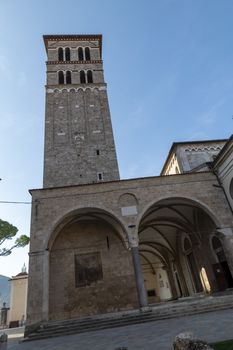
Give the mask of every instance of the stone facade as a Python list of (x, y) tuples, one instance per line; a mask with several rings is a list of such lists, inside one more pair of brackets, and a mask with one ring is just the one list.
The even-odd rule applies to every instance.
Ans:
[[(106, 92), (106, 84), (102, 81), (101, 36), (46, 36), (45, 41), (48, 54), (45, 149), (44, 188), (31, 190), (32, 204), (27, 322), (27, 333), (37, 324), (50, 320), (66, 319), (144, 307), (152, 303), (191, 296), (197, 293), (207, 294), (233, 287), (233, 217), (228, 201), (215, 173), (197, 168), (220, 150), (211, 147), (223, 147), (225, 140), (213, 141), (213, 144), (185, 145), (173, 152), (173, 147), (165, 164), (163, 175), (178, 170), (178, 175), (119, 180), (118, 169)], [(88, 70), (99, 71), (98, 76), (93, 75), (93, 82), (85, 83), (79, 81), (80, 73), (86, 66)], [(61, 70), (67, 70), (72, 73), (72, 84), (57, 84)], [(85, 60), (89, 53), (84, 50), (84, 58), (79, 61), (80, 47), (90, 47), (90, 60)], [(70, 75), (63, 74), (63, 78), (70, 80)], [(181, 157), (183, 151), (191, 156)], [(201, 159), (193, 156), (201, 152)], [(174, 164), (169, 169), (171, 160)], [(98, 179), (100, 173), (104, 176)]]
[(204, 141), (178, 142), (174, 142), (170, 150), (166, 161), (161, 172), (161, 175), (169, 175), (188, 172), (209, 171), (209, 164), (212, 163), (222, 149), (225, 144), (227, 140), (206, 140)]
[[(60, 318), (100, 312), (114, 311), (135, 306), (136, 301), (135, 296), (136, 290), (133, 278), (133, 266), (129, 251), (140, 244), (140, 237), (138, 233), (143, 218), (154, 205), (164, 199), (170, 198), (186, 200), (205, 211), (216, 226), (210, 229), (210, 233), (219, 233), (228, 247), (228, 258), (230, 267), (233, 274), (233, 261), (231, 252), (233, 248), (233, 233), (225, 237), (220, 228), (231, 227), (233, 223), (231, 213), (223, 193), (217, 193), (213, 185), (217, 183), (215, 175), (209, 172), (201, 173), (137, 179), (108, 182), (97, 184), (48, 189), (40, 189), (31, 191), (33, 200), (30, 254), (29, 292), (28, 305), (28, 321), (32, 323), (51, 318)], [(89, 253), (99, 251), (102, 256), (103, 274), (104, 278), (93, 285), (75, 289), (74, 255), (80, 252)], [(122, 195), (131, 193), (137, 201), (135, 214), (124, 215), (121, 205)], [(89, 298), (93, 291), (104, 301), (104, 306)], [(211, 254), (209, 247), (209, 252), (205, 251), (205, 258)], [(73, 310), (67, 310), (66, 305), (70, 305)], [(118, 297), (114, 295), (114, 287), (117, 291)], [(200, 255), (204, 257), (200, 247)], [(128, 292), (122, 294), (122, 289)], [(207, 242), (209, 239), (206, 231)], [(107, 236), (109, 241), (108, 249)]]
[(22, 272), (17, 275), (12, 277), (10, 281), (11, 285), (11, 295), (10, 306), (8, 323), (11, 327), (11, 325), (16, 326), (21, 326), (25, 324), (26, 319), (27, 299), (28, 279), (28, 275), (25, 270), (25, 272)]

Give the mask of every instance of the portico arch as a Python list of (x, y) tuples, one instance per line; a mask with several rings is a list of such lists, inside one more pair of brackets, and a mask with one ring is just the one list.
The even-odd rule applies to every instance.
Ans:
[(128, 240), (124, 227), (121, 222), (110, 213), (104, 210), (97, 208), (82, 208), (65, 214), (61, 220), (56, 224), (52, 233), (48, 241), (48, 247), (50, 255), (49, 260), (49, 319), (62, 319), (111, 312), (135, 307), (137, 304), (137, 300), (133, 268), (131, 254), (127, 248)]
[(168, 196), (162, 196), (156, 199), (151, 201), (145, 206), (143, 210), (138, 216), (136, 224), (137, 228), (138, 228), (142, 219), (149, 211), (149, 209), (153, 208), (155, 205), (169, 200), (182, 200), (186, 201), (187, 205), (189, 204), (194, 206), (195, 205), (201, 208), (213, 221), (218, 228), (224, 227), (224, 224), (217, 215), (217, 211), (216, 214), (213, 209), (212, 209), (202, 201), (200, 199), (187, 196), (184, 196), (180, 197), (176, 195), (172, 195)]
[(97, 218), (108, 223), (113, 226), (115, 231), (116, 235), (118, 235), (121, 240), (123, 245), (128, 249), (128, 243), (129, 241), (126, 229), (123, 222), (118, 218), (109, 210), (108, 211), (102, 208), (94, 207), (85, 207), (83, 208), (78, 208), (68, 212), (63, 215), (52, 227), (52, 229), (48, 237), (46, 245), (46, 250), (50, 250), (57, 236), (62, 229), (68, 224), (75, 220), (81, 219), (86, 217), (93, 218)]
[[(158, 284), (152, 274), (145, 276), (145, 270), (150, 267), (150, 272), (153, 266), (155, 274), (159, 274), (156, 267), (156, 262), (151, 259), (151, 255), (145, 247), (153, 247), (160, 255), (162, 263), (162, 267), (167, 273), (165, 280), (160, 283), (165, 287), (169, 288), (172, 298), (195, 295), (196, 293), (213, 292), (221, 290), (214, 269), (215, 258), (210, 243), (210, 236), (214, 235), (219, 236), (217, 229), (223, 226), (214, 211), (200, 201), (185, 197), (170, 196), (172, 197), (161, 198), (155, 202), (150, 203), (143, 212), (138, 220), (139, 244), (139, 252), (143, 251), (143, 263), (145, 284), (152, 285), (154, 282), (155, 292), (157, 296)], [(149, 296), (151, 291), (147, 291), (150, 304), (154, 299)], [(159, 294), (158, 299), (163, 300)]]

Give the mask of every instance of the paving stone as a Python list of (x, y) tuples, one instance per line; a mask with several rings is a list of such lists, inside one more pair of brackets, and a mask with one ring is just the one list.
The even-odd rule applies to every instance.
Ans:
[(100, 331), (61, 337), (43, 340), (34, 341), (26, 343), (19, 343), (15, 341), (9, 341), (7, 350), (61, 350), (88, 350), (92, 349), (99, 350), (114, 350), (118, 347), (126, 347), (130, 350), (172, 350), (174, 338), (177, 334), (185, 332), (193, 332), (198, 338), (203, 339), (210, 343), (218, 341), (227, 340), (233, 338), (232, 330), (233, 318), (233, 313), (231, 309), (197, 315), (182, 317), (160, 321), (156, 321), (148, 323), (128, 326), (120, 328), (114, 328)]

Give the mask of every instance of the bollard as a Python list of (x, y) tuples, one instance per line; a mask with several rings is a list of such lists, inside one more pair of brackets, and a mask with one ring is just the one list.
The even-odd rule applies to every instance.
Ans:
[(5, 350), (7, 349), (7, 345), (8, 335), (5, 333), (4, 333), (0, 335), (0, 350)]
[(8, 338), (8, 335), (6, 333), (2, 333), (0, 336), (0, 343), (4, 343), (7, 342)]

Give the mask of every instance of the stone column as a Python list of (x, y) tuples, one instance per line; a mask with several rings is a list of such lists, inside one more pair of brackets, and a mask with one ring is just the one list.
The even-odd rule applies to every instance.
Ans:
[(167, 268), (166, 269), (168, 280), (170, 285), (170, 289), (173, 300), (174, 299), (178, 298), (178, 295), (174, 279), (174, 274), (172, 268), (172, 264), (173, 263), (169, 262), (169, 267)]
[(137, 290), (138, 295), (138, 299), (140, 307), (144, 307), (148, 306), (147, 294), (145, 288), (144, 279), (140, 261), (139, 250), (138, 246), (132, 246), (131, 248), (131, 252), (133, 261), (135, 277)]

